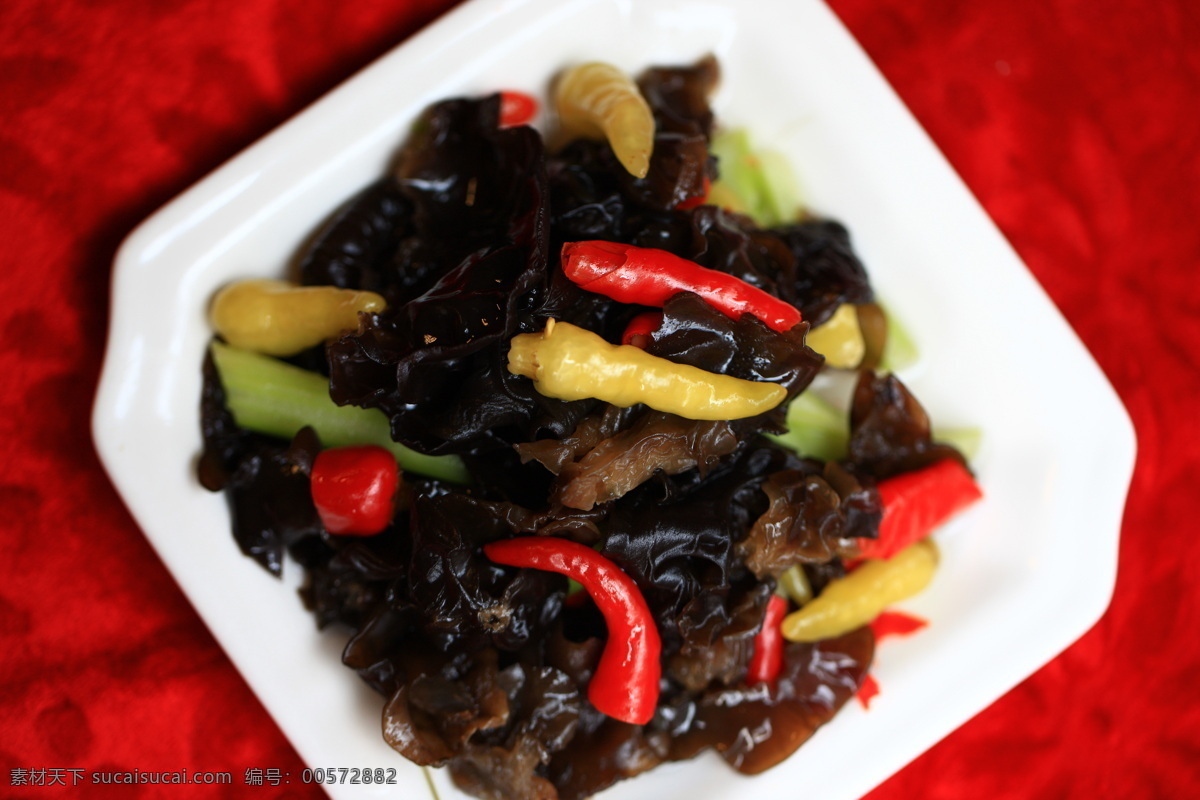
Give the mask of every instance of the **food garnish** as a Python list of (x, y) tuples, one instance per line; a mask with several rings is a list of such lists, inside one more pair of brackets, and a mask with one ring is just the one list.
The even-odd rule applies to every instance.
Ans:
[(520, 125), (529, 125), (535, 118), (539, 110), (539, 104), (536, 98), (524, 92), (508, 90), (500, 93), (501, 103), (499, 124), (503, 127), (510, 127)]
[(358, 327), (360, 313), (377, 313), (387, 307), (384, 298), (373, 292), (342, 289), (330, 286), (298, 286), (286, 281), (267, 279), (250, 279), (236, 282), (222, 289), (214, 298), (210, 312), (210, 321), (214, 331), (232, 346), (272, 356), (288, 356), (295, 355)]
[(559, 78), (555, 95), (555, 106), (566, 138), (581, 136), (596, 138), (606, 137), (616, 157), (629, 173), (638, 178), (645, 178), (649, 168), (650, 154), (654, 144), (655, 124), (652, 111), (635, 83), (621, 70), (603, 62), (590, 62), (566, 70)]
[(662, 325), (663, 317), (662, 312), (652, 311), (646, 311), (637, 315), (630, 320), (621, 336), (621, 344), (634, 346), (643, 349), (648, 345), (649, 339)]
[(784, 660), (784, 642), (781, 626), (788, 609), (788, 600), (774, 593), (768, 600), (762, 625), (753, 642), (753, 654), (747, 666), (746, 682), (751, 685), (763, 684), (774, 685), (783, 666)]
[(831, 581), (817, 597), (784, 619), (782, 629), (784, 637), (795, 642), (814, 642), (839, 636), (869, 624), (885, 609), (922, 591), (932, 579), (938, 562), (938, 551), (931, 541), (923, 540), (909, 546), (889, 559), (869, 559), (845, 576)]
[(337, 535), (368, 536), (379, 534), (390, 525), (396, 508), (396, 495), (400, 486), (400, 474), (395, 458), (387, 449), (374, 445), (359, 445), (324, 449), (314, 459), (310, 478), (314, 505), (324, 527), (329, 533)]
[(705, 268), (694, 262), (660, 249), (638, 247), (605, 241), (583, 241), (564, 244), (562, 252), (562, 267), (564, 274), (583, 289), (603, 295), (619, 302), (661, 307), (672, 297), (681, 292), (693, 292), (711, 306), (736, 319), (745, 314), (752, 314), (776, 331), (787, 331), (801, 322), (801, 314), (795, 306), (781, 300), (735, 276), (718, 270)]
[(912, 544), (925, 538), (959, 512), (972, 505), (982, 498), (982, 492), (974, 478), (961, 462), (953, 458), (947, 458), (918, 470), (906, 472), (881, 482), (878, 487), (883, 513), (877, 538), (861, 540), (861, 556), (868, 558), (890, 558)]
[(779, 405), (787, 391), (775, 383), (752, 381), (705, 371), (686, 364), (677, 364), (633, 346), (610, 344), (598, 335), (573, 325), (551, 319), (541, 333), (519, 335), (512, 340), (508, 360), (509, 371), (532, 379), (537, 390), (546, 396), (569, 401), (595, 398), (623, 408), (643, 404), (657, 410), (696, 420), (736, 420), (767, 412)]
[(377, 410), (337, 405), (329, 397), (329, 380), (321, 374), (302, 369), (286, 362), (214, 341), (210, 346), (211, 357), (222, 389), (222, 402), (240, 428), (290, 441), (303, 427), (311, 427), (325, 446), (346, 446), (373, 443), (388, 450), (405, 470), (459, 484), (470, 483), (470, 477), (458, 456), (433, 456), (421, 453), (392, 440), (387, 418)]
[(827, 321), (809, 332), (807, 343), (817, 352), (825, 357), (827, 366), (844, 369), (852, 369), (858, 367), (863, 361), (866, 351), (865, 341), (859, 325), (857, 309), (851, 304), (842, 304)]
[(509, 566), (542, 569), (565, 575), (578, 583), (589, 595), (604, 618), (607, 630), (605, 644), (588, 685), (588, 699), (597, 710), (619, 721), (640, 725), (648, 723), (654, 715), (659, 695), (661, 643), (654, 618), (636, 584), (610, 560), (590, 548), (563, 538), (532, 536), (491, 542), (482, 548), (491, 561)]

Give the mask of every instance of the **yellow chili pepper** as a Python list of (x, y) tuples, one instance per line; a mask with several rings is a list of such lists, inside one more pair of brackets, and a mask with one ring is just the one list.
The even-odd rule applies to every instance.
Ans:
[(827, 365), (834, 368), (851, 369), (858, 367), (862, 363), (866, 350), (865, 341), (859, 323), (855, 305), (844, 302), (827, 321), (811, 330), (806, 336), (806, 344), (811, 348), (825, 357)]
[(512, 339), (508, 363), (509, 372), (533, 379), (537, 390), (544, 395), (563, 400), (595, 398), (623, 407), (642, 403), (658, 410), (697, 420), (731, 420), (757, 415), (775, 407), (785, 398), (786, 390), (778, 384), (745, 380), (709, 372), (687, 365), (681, 365), (649, 354), (637, 347), (611, 344), (596, 334), (567, 323), (550, 320), (542, 333), (518, 335)]
[(922, 591), (930, 582), (937, 566), (938, 553), (935, 545), (927, 539), (914, 544), (887, 560), (869, 560), (844, 577), (830, 582), (817, 597), (785, 618), (782, 627), (784, 636), (791, 641), (814, 642), (836, 637), (870, 623), (885, 608)]
[(629, 173), (641, 179), (647, 174), (654, 140), (655, 124), (651, 110), (634, 81), (616, 67), (602, 62), (591, 62), (574, 67), (563, 73), (556, 85), (555, 104), (564, 133), (569, 137), (607, 138), (616, 157)]
[(215, 331), (234, 347), (274, 356), (294, 355), (347, 331), (358, 329), (359, 312), (380, 312), (387, 306), (384, 298), (374, 292), (343, 289), (330, 286), (299, 286), (283, 280), (256, 279), (236, 282), (225, 287), (215, 296), (210, 312), (210, 321)]
[(813, 600), (813, 591), (809, 580), (801, 565), (795, 564), (782, 573), (778, 580), (777, 594), (781, 590), (786, 597), (798, 606), (802, 606)]

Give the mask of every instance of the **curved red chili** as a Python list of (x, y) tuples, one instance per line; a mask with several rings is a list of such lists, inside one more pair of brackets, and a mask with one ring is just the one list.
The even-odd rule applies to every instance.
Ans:
[(886, 559), (927, 536), (936, 528), (982, 497), (982, 491), (969, 471), (955, 459), (947, 458), (921, 469), (904, 473), (880, 482), (878, 488), (883, 510), (878, 539), (859, 539), (862, 558)]
[(666, 251), (599, 240), (565, 243), (561, 253), (562, 267), (568, 278), (585, 290), (601, 294), (619, 302), (661, 307), (671, 296), (684, 291), (694, 292), (715, 308), (735, 320), (745, 313), (753, 314), (777, 332), (789, 330), (801, 321), (800, 311), (794, 306), (730, 274), (707, 268)]
[(746, 680), (749, 685), (767, 683), (773, 687), (782, 669), (784, 661), (784, 640), (781, 630), (781, 624), (788, 610), (787, 600), (779, 595), (772, 594), (768, 601), (762, 626), (755, 638), (753, 654), (748, 666)]
[(648, 343), (646, 339), (661, 327), (663, 316), (661, 312), (648, 311), (639, 314), (632, 318), (622, 334), (621, 341), (622, 345), (630, 345), (645, 349)]
[(608, 632), (608, 638), (588, 688), (588, 699), (597, 710), (620, 721), (641, 725), (648, 723), (654, 714), (659, 695), (661, 640), (652, 614), (633, 580), (611, 561), (590, 548), (563, 538), (548, 536), (527, 536), (487, 543), (482, 549), (489, 559), (503, 565), (547, 570), (568, 576), (581, 584), (604, 616)]

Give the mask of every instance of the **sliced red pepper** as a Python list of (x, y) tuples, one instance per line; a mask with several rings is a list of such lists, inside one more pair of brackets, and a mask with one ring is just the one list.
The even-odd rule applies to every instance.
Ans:
[(622, 345), (631, 345), (645, 350), (650, 336), (661, 327), (663, 316), (661, 312), (648, 311), (639, 314), (632, 318), (626, 327), (622, 335), (621, 341)]
[(483, 549), (488, 558), (499, 564), (547, 570), (568, 576), (582, 585), (605, 618), (609, 635), (588, 688), (588, 699), (597, 710), (620, 721), (641, 725), (648, 723), (654, 715), (659, 695), (661, 640), (652, 614), (634, 581), (610, 560), (584, 545), (555, 536), (527, 536), (487, 543)]
[[(894, 611), (883, 611), (869, 624), (878, 642), (888, 636), (902, 636), (909, 635), (927, 626), (928, 622), (922, 618), (902, 612)], [(856, 696), (864, 709), (869, 709), (870, 702), (881, 692), (878, 682), (869, 672), (864, 677)]]
[(375, 444), (332, 448), (320, 452), (314, 460), (310, 480), (313, 501), (323, 525), (328, 532), (341, 535), (369, 536), (381, 532), (391, 523), (395, 509), (395, 496), (399, 487), (400, 475), (396, 459), (388, 450)]
[(928, 626), (928, 622), (920, 617), (897, 611), (883, 611), (870, 624), (877, 642), (889, 636), (907, 636)]
[(880, 688), (878, 683), (871, 673), (866, 673), (860, 686), (856, 693), (856, 697), (864, 709), (869, 709), (870, 701), (880, 693)]
[(527, 93), (507, 90), (500, 93), (501, 102), (499, 116), (499, 123), (501, 127), (511, 127), (529, 124), (537, 114), (539, 109), (538, 101)]
[(776, 331), (787, 331), (801, 321), (800, 311), (794, 306), (732, 275), (704, 267), (666, 251), (599, 240), (564, 243), (561, 255), (562, 267), (568, 278), (585, 290), (604, 295), (619, 302), (662, 307), (669, 298), (680, 292), (688, 291), (696, 293), (710, 305), (735, 320), (745, 313), (752, 314)]
[(781, 630), (781, 625), (788, 609), (788, 601), (779, 595), (772, 594), (768, 602), (762, 627), (755, 637), (753, 654), (748, 666), (746, 681), (749, 685), (766, 683), (774, 687), (784, 663), (784, 640)]
[(878, 487), (883, 509), (878, 539), (859, 539), (861, 555), (865, 558), (886, 559), (925, 537), (956, 514), (982, 498), (982, 491), (968, 470), (958, 460), (947, 458), (922, 469), (904, 473), (881, 482)]
[(678, 210), (690, 210), (706, 203), (711, 187), (711, 181), (706, 174), (703, 178), (702, 193), (698, 195), (690, 197), (678, 203), (675, 207)]

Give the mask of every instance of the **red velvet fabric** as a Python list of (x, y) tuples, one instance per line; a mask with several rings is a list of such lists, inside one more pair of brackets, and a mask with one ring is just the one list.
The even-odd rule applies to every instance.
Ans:
[[(319, 787), (244, 787), (245, 768), (303, 769), (296, 755), (201, 624), (134, 524), (98, 464), (89, 441), (88, 418), (104, 344), (111, 261), (120, 239), (158, 206), (453, 4), (450, 0), (281, 3), (273, 0), (149, 3), (132, 0), (6, 0), (0, 6), (0, 324), (0, 454), (3, 544), (0, 585), (0, 796), (320, 798)], [(1139, 4), (1094, 0), (832, 0), (832, 5), (938, 143), (1098, 359), (1135, 419), (1140, 453), (1123, 530), (1120, 574), (1111, 611), (1076, 645), (870, 795), (871, 799), (984, 797), (1184, 798), (1200, 790), (1200, 545), (1196, 484), (1200, 482), (1200, 293), (1195, 278), (1200, 256), (1200, 44), (1200, 14), (1191, 0)], [(234, 787), (11, 787), (12, 769), (231, 770)]]

